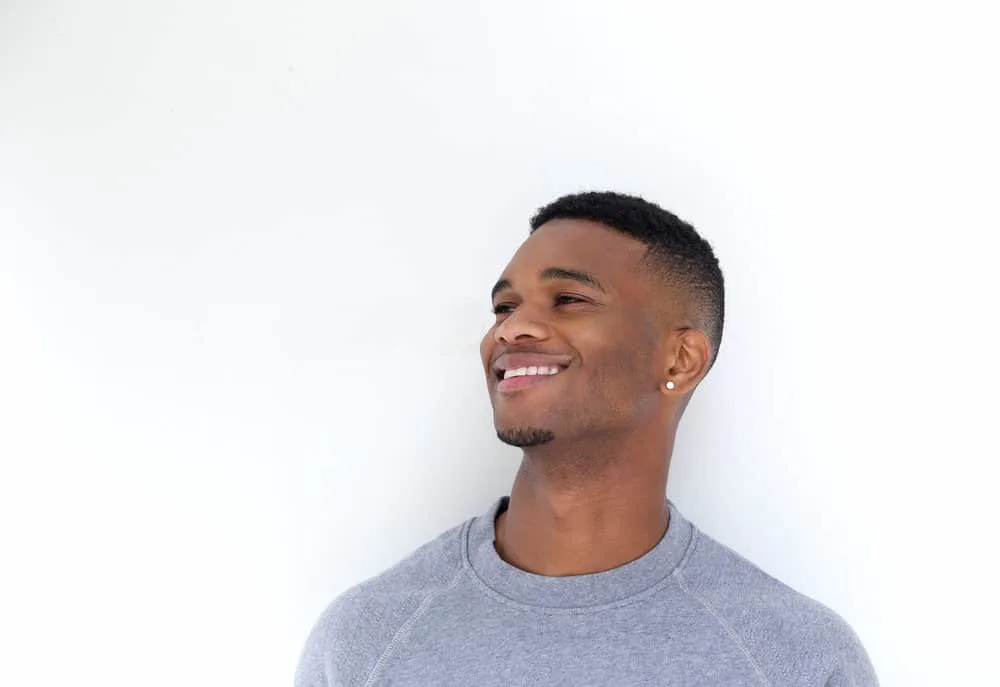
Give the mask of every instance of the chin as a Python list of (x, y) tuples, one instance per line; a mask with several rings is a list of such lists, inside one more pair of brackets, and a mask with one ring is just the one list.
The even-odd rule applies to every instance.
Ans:
[(554, 434), (551, 430), (538, 427), (526, 426), (517, 426), (515, 427), (497, 427), (497, 437), (504, 443), (509, 445), (523, 448), (543, 445), (549, 443), (555, 438)]

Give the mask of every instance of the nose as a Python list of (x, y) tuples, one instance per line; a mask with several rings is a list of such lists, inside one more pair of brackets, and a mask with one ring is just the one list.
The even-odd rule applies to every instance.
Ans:
[(526, 340), (547, 340), (550, 335), (550, 327), (547, 321), (529, 308), (526, 304), (522, 304), (498, 324), (493, 332), (496, 342), (509, 345), (516, 343), (522, 343)]

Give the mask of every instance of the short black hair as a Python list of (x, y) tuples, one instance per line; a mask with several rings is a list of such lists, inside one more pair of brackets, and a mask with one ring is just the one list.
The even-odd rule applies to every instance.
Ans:
[(577, 219), (593, 221), (636, 238), (648, 247), (646, 259), (656, 275), (681, 289), (697, 328), (705, 332), (713, 348), (710, 364), (715, 362), (721, 342), (724, 320), (724, 278), (717, 258), (710, 244), (689, 224), (663, 208), (640, 197), (607, 191), (597, 192), (592, 191), (563, 196), (539, 209), (530, 222), (532, 233), (549, 221), (556, 219)]

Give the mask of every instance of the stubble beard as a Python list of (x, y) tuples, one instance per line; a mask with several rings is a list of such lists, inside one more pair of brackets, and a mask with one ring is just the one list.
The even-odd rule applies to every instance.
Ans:
[(539, 446), (550, 442), (555, 438), (554, 434), (551, 430), (533, 427), (519, 427), (517, 428), (503, 428), (497, 430), (497, 435), (500, 441), (512, 446), (523, 448)]

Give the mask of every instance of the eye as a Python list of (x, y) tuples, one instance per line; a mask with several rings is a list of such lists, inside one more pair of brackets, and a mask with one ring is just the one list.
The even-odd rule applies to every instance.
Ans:
[(555, 303), (557, 306), (574, 304), (575, 303), (583, 303), (587, 302), (586, 299), (570, 294), (561, 294), (555, 297)]
[(492, 312), (496, 315), (501, 315), (508, 314), (513, 311), (514, 307), (511, 303), (500, 303), (496, 304), (492, 307)]

